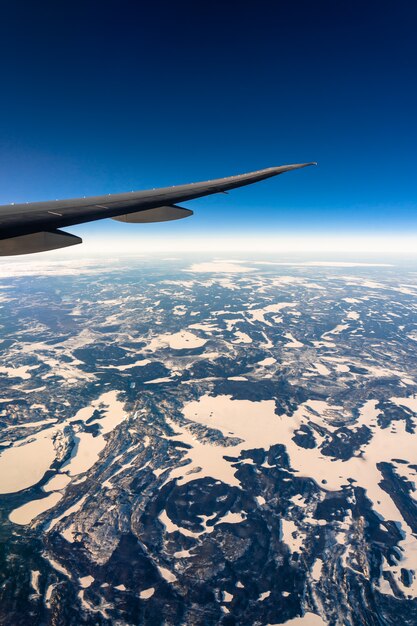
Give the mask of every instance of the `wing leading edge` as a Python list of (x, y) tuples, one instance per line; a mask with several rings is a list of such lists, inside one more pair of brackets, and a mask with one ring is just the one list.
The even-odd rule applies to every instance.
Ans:
[(57, 229), (91, 221), (109, 218), (130, 223), (140, 223), (164, 221), (183, 218), (193, 214), (191, 210), (176, 206), (176, 202), (182, 202), (248, 185), (293, 170), (316, 164), (314, 162), (273, 167), (240, 175), (177, 186), (149, 190), (82, 198), (8, 205), (0, 206), (0, 255), (23, 254), (54, 249), (54, 240), (57, 244), (56, 248), (81, 243), (82, 240)]

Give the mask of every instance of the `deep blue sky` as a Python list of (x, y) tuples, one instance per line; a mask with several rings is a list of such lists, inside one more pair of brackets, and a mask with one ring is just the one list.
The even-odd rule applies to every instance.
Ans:
[[(2, 4), (0, 13), (1, 82), (0, 117), (0, 203), (106, 193), (207, 179), (285, 163), (317, 160), (320, 166), (285, 175), (255, 186), (188, 204), (198, 215), (183, 223), (150, 227), (153, 234), (172, 232), (193, 236), (210, 231), (236, 234), (251, 232), (417, 232), (417, 4), (411, 1), (273, 0), (267, 2), (199, 1), (36, 2), (16, 0)], [(88, 234), (104, 228), (120, 233), (129, 226), (112, 223), (85, 226), (72, 232)]]

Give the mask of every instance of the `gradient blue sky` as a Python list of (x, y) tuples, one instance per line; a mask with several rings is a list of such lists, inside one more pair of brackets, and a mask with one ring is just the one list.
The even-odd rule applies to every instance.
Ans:
[[(0, 100), (0, 204), (115, 192), (202, 180), (291, 162), (318, 161), (319, 167), (295, 172), (235, 192), (187, 203), (197, 215), (181, 223), (146, 226), (149, 236), (257, 236), (286, 233), (383, 234), (417, 233), (417, 41), (417, 4), (411, 1), (333, 0), (233, 2), (133, 1), (33, 2), (17, 0), (0, 8), (0, 33), (2, 96)], [(80, 235), (125, 233), (128, 226), (110, 221), (70, 229)]]

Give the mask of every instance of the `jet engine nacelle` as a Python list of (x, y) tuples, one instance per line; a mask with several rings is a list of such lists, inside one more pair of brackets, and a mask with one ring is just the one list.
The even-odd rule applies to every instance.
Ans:
[(48, 232), (40, 232), (13, 237), (6, 239), (0, 240), (0, 256), (3, 256), (27, 254), (58, 249), (82, 243), (82, 239), (76, 236), (59, 230)]

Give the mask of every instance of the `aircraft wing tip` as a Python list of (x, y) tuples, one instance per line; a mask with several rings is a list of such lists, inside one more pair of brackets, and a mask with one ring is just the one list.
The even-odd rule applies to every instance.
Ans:
[(315, 166), (319, 163), (315, 162), (308, 162), (304, 163), (299, 163), (277, 166), (268, 169), (272, 172), (274, 172), (278, 174), (310, 166)]
[(310, 166), (319, 164), (316, 162), (308, 162), (304, 163), (300, 163), (291, 165), (289, 167), (296, 169)]

